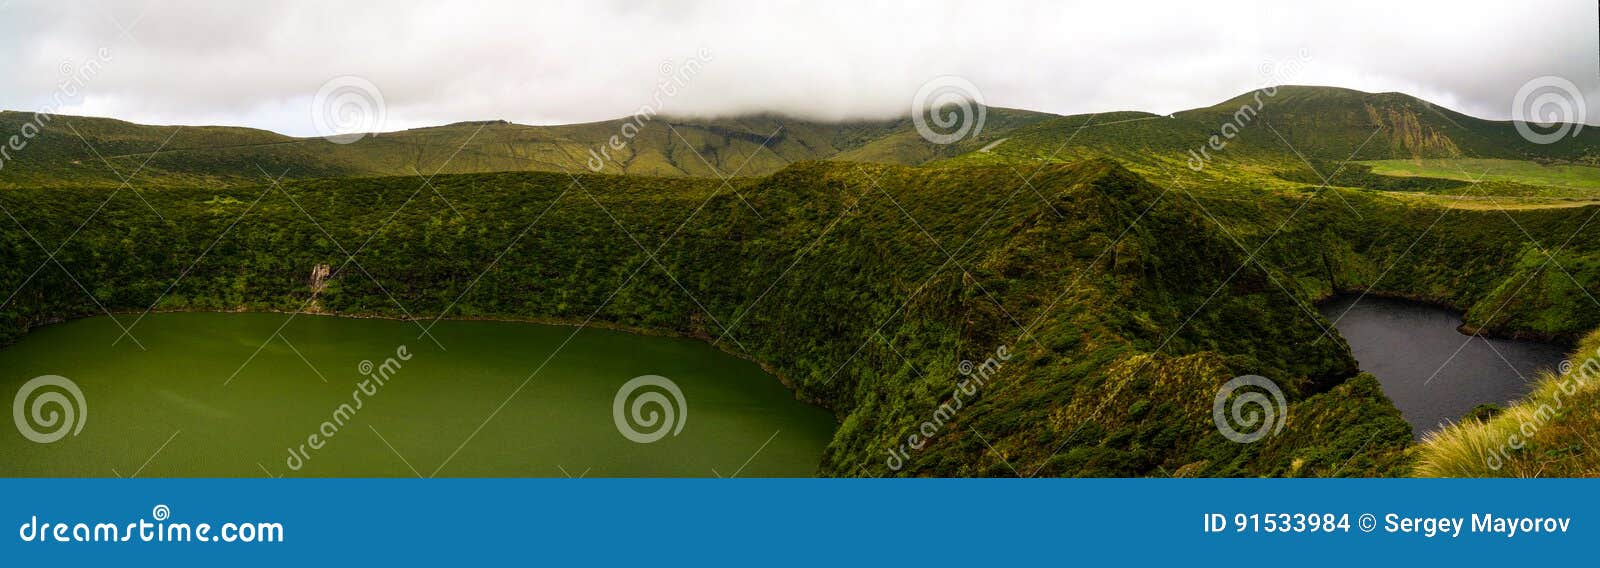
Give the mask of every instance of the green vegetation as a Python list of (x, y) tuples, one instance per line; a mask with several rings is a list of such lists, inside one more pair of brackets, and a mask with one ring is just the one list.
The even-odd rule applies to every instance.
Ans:
[(1504, 411), (1504, 407), (1497, 404), (1480, 404), (1476, 406), (1466, 415), (1461, 419), (1464, 421), (1472, 420), (1485, 421)]
[[(409, 178), (304, 181), (284, 187), (144, 193), (163, 221), (130, 192), (120, 192), (56, 257), (110, 309), (140, 311), (160, 298), (159, 310), (297, 310), (360, 315), (478, 317), (600, 323), (706, 337), (781, 374), (801, 395), (833, 409), (843, 421), (821, 464), (822, 474), (1002, 475), (1012, 468), (1049, 475), (1309, 475), (1398, 473), (1409, 430), (1377, 390), (1339, 383), (1354, 365), (1341, 343), (1312, 344), (1321, 329), (1254, 267), (1229, 280), (1244, 254), (1186, 205), (1108, 160), (1042, 169), (1031, 183), (1052, 200), (1046, 204), (1008, 177), (1010, 168), (916, 169), (809, 161), (736, 187), (758, 215), (714, 180), (593, 176), (530, 173), (439, 176), (436, 196)], [(1292, 414), (1329, 418), (1295, 423), (1270, 444), (1239, 445), (1218, 437), (1208, 413), (1217, 385), (1242, 372), (1274, 376), (1293, 397)], [(938, 439), (897, 473), (884, 468), (886, 452), (945, 403), (960, 360), (981, 360), (1003, 344), (1017, 354)], [(45, 189), (3, 191), (0, 202), (44, 244), (64, 241), (108, 193), (104, 190)], [(99, 312), (60, 270), (41, 271), (5, 310), (11, 336), (35, 324)], [(32, 267), (44, 260), (42, 251), (13, 226), (5, 229), (7, 266)], [(378, 236), (314, 298), (309, 275), (319, 263), (335, 267), (373, 231)], [(163, 291), (237, 218), (239, 223), (163, 297)], [(1224, 285), (1226, 290), (1210, 303), (1195, 290)], [(31, 271), (17, 269), (3, 283), (15, 288)], [(493, 270), (473, 284), (501, 250), (507, 251)], [(1328, 429), (1322, 425), (1357, 423), (1370, 427)], [(1137, 228), (1117, 239), (1143, 213)]]
[(1570, 196), (1593, 196), (1593, 190), (1600, 190), (1600, 168), (1582, 165), (1562, 164), (1543, 164), (1531, 161), (1498, 159), (1429, 159), (1425, 160), (1382, 160), (1367, 162), (1375, 174), (1409, 178), (1438, 178), (1467, 181), (1503, 182), (1507, 186), (1514, 185), (1547, 190), (1551, 195)]
[(1577, 189), (1600, 189), (1600, 168), (1567, 164), (1544, 164), (1529, 161), (1498, 159), (1431, 159), (1427, 160), (1382, 160), (1367, 162), (1375, 173), (1389, 176), (1430, 177), (1470, 181), (1478, 179), (1490, 181), (1503, 181), (1535, 186), (1546, 186)]
[[(685, 134), (724, 175), (756, 156), (727, 188), (670, 132), (640, 140), (624, 172), (678, 177), (580, 174), (583, 143), (518, 142), (557, 132), (615, 132), (606, 126), (539, 127), (462, 125), (381, 136), (337, 150), (298, 142), (232, 153), (204, 150), (157, 154), (141, 192), (117, 191), (72, 149), (36, 154), (30, 168), (1, 169), (0, 203), (18, 220), (0, 226), (1, 292), (21, 289), (0, 311), (0, 342), (42, 324), (112, 310), (271, 310), (398, 317), (468, 317), (597, 324), (695, 336), (759, 362), (841, 421), (819, 467), (823, 475), (1358, 476), (1410, 474), (1416, 455), (1408, 426), (1311, 304), (1336, 292), (1357, 290), (1429, 301), (1465, 310), (1469, 328), (1491, 334), (1575, 341), (1600, 324), (1600, 238), (1590, 225), (1600, 207), (1549, 207), (1532, 197), (1488, 191), (1483, 209), (1440, 207), (1441, 195), (1485, 189), (1443, 176), (1397, 177), (1344, 161), (1451, 157), (1595, 162), (1589, 137), (1541, 147), (1523, 142), (1510, 125), (1466, 117), (1402, 95), (1284, 86), (1197, 172), (1189, 158), (1251, 96), (1167, 117), (1138, 113), (1059, 117), (992, 112), (983, 138), (935, 151), (917, 145), (905, 122), (825, 127), (769, 118), (704, 122)], [(1284, 431), (1255, 444), (1230, 443), (1212, 425), (1211, 406), (1219, 385), (1242, 373), (1264, 375), (1282, 386), (1290, 404)], [(1013, 356), (991, 372), (980, 392), (953, 410), (961, 361), (984, 362), (1004, 346)], [(549, 162), (551, 172), (461, 173), (508, 168), (490, 152)], [(435, 170), (466, 137), (475, 139), (428, 188), (410, 169)], [(887, 460), (914, 433), (929, 441), (895, 469)], [(313, 294), (311, 272), (325, 263), (337, 272), (325, 290)], [(264, 185), (254, 160), (270, 173), (290, 172), (282, 190)], [(134, 156), (160, 145), (148, 137), (127, 144)], [(761, 143), (781, 122), (786, 138)], [(43, 253), (64, 243), (55, 266)]]
[[(397, 176), (514, 171), (583, 172), (653, 176), (765, 176), (796, 160), (836, 159), (913, 165), (973, 150), (1017, 127), (1037, 122), (1053, 115), (991, 106), (982, 136), (947, 146), (931, 144), (918, 135), (909, 119), (824, 123), (775, 116), (711, 119), (659, 117), (638, 122), (631, 118), (575, 125), (529, 126), (496, 121), (462, 123), (373, 135), (350, 144), (336, 144), (320, 138), (295, 138), (248, 128), (148, 126), (110, 119), (60, 116), (38, 120), (30, 113), (0, 112), (0, 132), (20, 133), (30, 122), (44, 127), (0, 169), (0, 187), (114, 187), (137, 170), (138, 185), (171, 188), (257, 185), (268, 175), (290, 179)], [(614, 137), (633, 130), (635, 124), (643, 124), (622, 150), (607, 150), (608, 159), (590, 160)]]

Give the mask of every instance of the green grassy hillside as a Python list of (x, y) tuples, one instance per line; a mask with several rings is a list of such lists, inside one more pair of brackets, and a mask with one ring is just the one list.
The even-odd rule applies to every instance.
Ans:
[[(122, 180), (101, 162), (98, 152), (122, 175), (130, 175), (149, 159), (134, 185), (161, 187), (258, 183), (263, 170), (297, 179), (507, 171), (584, 171), (593, 163), (604, 173), (658, 176), (766, 175), (796, 161), (823, 159), (900, 164), (1009, 164), (1019, 169), (1050, 161), (1063, 163), (1098, 157), (1116, 158), (1143, 175), (1202, 162), (1201, 183), (1223, 186), (1277, 179), (1320, 184), (1325, 175), (1336, 185), (1403, 191), (1447, 189), (1461, 185), (1431, 181), (1462, 176), (1399, 171), (1393, 163), (1378, 163), (1379, 171), (1343, 165), (1346, 160), (1497, 159), (1504, 170), (1600, 163), (1600, 147), (1590, 135), (1541, 146), (1522, 139), (1511, 123), (1478, 119), (1399, 93), (1371, 93), (1328, 87), (1283, 86), (1272, 90), (1251, 91), (1217, 105), (1161, 116), (1138, 112), (1112, 112), (1065, 117), (989, 106), (982, 134), (950, 145), (930, 144), (919, 136), (908, 119), (827, 124), (776, 116), (707, 119), (655, 118), (633, 133), (631, 118), (575, 125), (527, 126), (489, 120), (375, 135), (344, 146), (316, 138), (298, 139), (245, 128), (144, 126), (108, 119), (60, 116), (44, 122), (44, 130), (0, 170), (0, 187), (115, 186)], [(1513, 185), (1482, 187), (1500, 196), (1570, 197), (1538, 190), (1547, 185), (1566, 188), (1564, 175), (1544, 181), (1491, 179)], [(0, 129), (19, 132), (33, 114), (0, 113)], [(611, 136), (623, 136), (626, 146), (594, 161)], [(1439, 163), (1478, 176), (1477, 161)], [(1223, 150), (1206, 148), (1214, 135)]]
[[(1342, 343), (1325, 342), (1303, 299), (1283, 295), (1255, 265), (1235, 274), (1245, 254), (1191, 206), (1108, 160), (1041, 170), (1033, 182), (1052, 202), (1026, 196), (1005, 167), (915, 169), (808, 161), (738, 186), (760, 217), (712, 180), (583, 175), (580, 186), (562, 174), (446, 175), (435, 180), (441, 195), (423, 194), (401, 208), (418, 186), (414, 177), (293, 182), (285, 193), (254, 188), (146, 193), (164, 222), (126, 191), (119, 194), (56, 257), (110, 309), (314, 310), (331, 313), (586, 321), (700, 336), (774, 369), (803, 396), (833, 409), (843, 422), (821, 465), (822, 474), (839, 475), (1375, 475), (1404, 473), (1409, 429), (1369, 379), (1352, 379), (1354, 364)], [(1218, 384), (1244, 372), (1271, 376), (1284, 386), (1295, 418), (1268, 444), (1238, 445), (1219, 437), (1208, 413)], [(99, 311), (62, 270), (6, 271), (4, 288), (28, 284), (1, 311), (10, 337), (33, 325)], [(49, 189), (0, 191), (0, 202), (43, 243), (61, 243), (95, 207), (106, 190)], [(1012, 355), (972, 401), (942, 424), (935, 441), (893, 470), (885, 457), (948, 403), (961, 360), (982, 362), (1003, 347)], [(13, 224), (0, 231), (7, 266), (34, 267), (45, 257)], [(339, 248), (353, 249), (375, 230), (378, 236), (314, 299), (308, 281), (313, 266), (344, 262)], [(177, 277), (236, 219), (240, 221), (185, 277)], [(473, 281), (504, 250), (498, 268)], [(1220, 289), (1213, 300), (1196, 291)]]
[[(1409, 472), (1409, 430), (1369, 378), (1360, 378), (1342, 341), (1327, 341), (1310, 302), (1339, 290), (1367, 289), (1462, 307), (1496, 333), (1569, 337), (1600, 325), (1600, 307), (1545, 285), (1524, 287), (1527, 231), (1537, 239), (1571, 239), (1560, 264), (1580, 282), (1593, 282), (1583, 267), (1600, 243), (1579, 229), (1593, 208), (1502, 213), (1420, 207), (1374, 193), (1263, 192), (1251, 201), (1154, 185), (1110, 160), (1040, 169), (1032, 182), (1048, 204), (1024, 188), (1007, 166), (908, 168), (807, 162), (737, 184), (759, 217), (715, 180), (605, 176), (526, 173), (439, 176), (437, 195), (420, 192), (416, 178), (299, 181), (280, 192), (263, 186), (200, 192), (145, 192), (160, 220), (130, 192), (119, 192), (56, 257), (95, 297), (91, 302), (61, 270), (43, 263), (43, 252), (13, 224), (4, 228), (5, 287), (20, 290), (3, 309), (8, 338), (42, 323), (113, 309), (308, 310), (331, 313), (585, 321), (699, 336), (768, 365), (807, 398), (833, 408), (843, 422), (821, 471), (837, 475), (1371, 475)], [(1207, 412), (1218, 384), (1245, 372), (1269, 376), (1283, 385), (1292, 405), (1284, 434), (1252, 446), (1219, 437)], [(0, 203), (51, 249), (74, 231), (110, 193), (101, 188), (0, 191)], [(1003, 346), (1014, 355), (926, 449), (891, 471), (884, 457), (946, 404), (961, 361), (983, 361)], [(335, 265), (376, 230), (376, 238), (313, 300), (308, 275), (317, 264)], [(239, 222), (181, 281), (177, 276), (238, 218)], [(473, 281), (502, 250), (507, 253), (496, 269)], [(1541, 277), (1552, 285), (1565, 277), (1548, 267)]]
[[(148, 126), (110, 119), (60, 116), (39, 120), (42, 130), (0, 168), (0, 187), (117, 186), (124, 176), (133, 176), (134, 187), (194, 187), (260, 183), (264, 171), (294, 179), (515, 171), (594, 171), (613, 174), (708, 177), (765, 175), (796, 161), (832, 158), (913, 165), (971, 150), (1015, 128), (1048, 118), (1047, 114), (991, 107), (981, 136), (945, 147), (920, 138), (909, 119), (836, 123), (822, 123), (775, 116), (710, 119), (663, 118), (642, 121), (642, 128), (631, 118), (575, 125), (529, 126), (496, 121), (464, 123), (373, 135), (349, 144), (336, 144), (320, 138), (294, 138), (247, 128)], [(0, 111), (0, 132), (18, 132), (36, 120), (32, 114)], [(621, 150), (606, 148), (612, 136), (626, 143)]]
[[(1093, 157), (1112, 157), (1144, 175), (1172, 178), (1174, 170), (1190, 168), (1186, 183), (1216, 190), (1272, 188), (1280, 181), (1322, 186), (1325, 175), (1330, 185), (1397, 191), (1418, 191), (1459, 195), (1449, 190), (1465, 188), (1461, 174), (1395, 175), (1394, 161), (1352, 165), (1348, 160), (1426, 160), (1452, 170), (1484, 165), (1483, 159), (1496, 159), (1500, 171), (1528, 171), (1532, 168), (1560, 169), (1565, 164), (1600, 165), (1600, 138), (1579, 135), (1545, 146), (1522, 139), (1512, 123), (1478, 119), (1400, 93), (1370, 93), (1330, 87), (1283, 86), (1272, 90), (1252, 91), (1213, 106), (1179, 112), (1167, 117), (1138, 113), (1107, 113), (1054, 118), (1016, 129), (1006, 142), (985, 153), (966, 153), (951, 161), (961, 163), (991, 163), (1034, 164), (1043, 161), (1068, 162)], [(1470, 193), (1512, 197), (1575, 197), (1565, 176), (1530, 180), (1525, 176), (1514, 180), (1490, 178), (1491, 183), (1475, 186)], [(1483, 171), (1471, 168), (1466, 179), (1476, 179)]]
[(1570, 190), (1600, 190), (1600, 168), (1573, 164), (1543, 164), (1533, 161), (1498, 159), (1440, 159), (1436, 160), (1384, 160), (1368, 162), (1374, 173), (1386, 176), (1417, 178), (1439, 178), (1470, 182), (1476, 180), (1520, 184), (1530, 186), (1542, 186)]
[[(1511, 122), (1481, 120), (1402, 93), (1371, 93), (1332, 87), (1283, 86), (1270, 96), (1257, 97), (1254, 91), (1210, 107), (1177, 113), (1177, 117), (1220, 126), (1243, 106), (1258, 107), (1260, 116), (1300, 152), (1310, 158), (1339, 161), (1353, 155), (1359, 160), (1463, 157), (1521, 159), (1560, 159), (1591, 162), (1600, 157), (1600, 145), (1591, 137), (1570, 138), (1554, 144), (1542, 145), (1523, 140)], [(1246, 143), (1263, 148), (1282, 143), (1272, 133), (1255, 133), (1246, 128)]]

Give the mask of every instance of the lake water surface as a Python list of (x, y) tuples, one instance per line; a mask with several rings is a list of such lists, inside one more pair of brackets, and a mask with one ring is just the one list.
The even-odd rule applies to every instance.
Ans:
[(1417, 438), (1447, 422), (1457, 422), (1474, 407), (1482, 403), (1504, 404), (1527, 394), (1538, 369), (1555, 369), (1568, 350), (1552, 344), (1473, 337), (1456, 331), (1462, 322), (1461, 313), (1419, 302), (1366, 296), (1346, 295), (1330, 300), (1319, 307), (1322, 314), (1335, 324), (1340, 335), (1347, 341), (1362, 370), (1377, 376), (1384, 390), (1412, 426)]
[[(121, 332), (109, 317), (84, 319), (38, 329), (0, 352), (0, 390), (7, 404), (34, 376), (65, 376), (80, 388), (87, 408), (81, 432), (50, 443), (31, 442), (10, 424), (0, 429), (0, 476), (405, 476), (570, 477), (633, 476), (811, 476), (836, 425), (829, 411), (797, 401), (791, 391), (756, 365), (696, 341), (591, 329), (506, 322), (442, 321), (432, 331), (443, 350), (410, 322), (301, 315), (274, 337), (286, 314), (152, 313), (132, 331), (146, 350), (125, 339), (113, 346)], [(663, 393), (682, 429), (647, 444), (628, 440), (614, 418), (615, 396), (632, 378), (647, 375), (666, 377), (682, 392), (684, 411), (660, 388), (638, 391)], [(398, 362), (381, 388), (368, 382), (362, 405), (326, 435), (335, 413), (361, 389), (364, 369), (376, 374), (401, 344), (412, 358)], [(658, 429), (628, 421), (631, 431), (646, 435)], [(320, 448), (298, 448), (318, 433)], [(290, 447), (299, 453), (299, 470), (291, 469)], [(643, 404), (644, 419), (660, 406)]]

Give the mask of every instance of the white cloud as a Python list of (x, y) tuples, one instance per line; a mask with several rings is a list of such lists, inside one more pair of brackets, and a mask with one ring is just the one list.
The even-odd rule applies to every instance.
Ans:
[(1600, 76), (1593, 6), (1572, 1), (1488, 2), (1356, 2), (1313, 6), (1279, 2), (749, 2), (745, 1), (452, 4), (395, 2), (56, 2), (17, 0), (0, 11), (1, 108), (39, 109), (55, 90), (63, 60), (81, 61), (107, 46), (114, 57), (65, 112), (110, 116), (139, 122), (244, 125), (299, 135), (313, 134), (309, 101), (325, 80), (359, 74), (380, 86), (388, 106), (388, 129), (495, 118), (537, 124), (591, 121), (626, 115), (649, 101), (664, 61), (681, 62), (708, 48), (714, 58), (664, 109), (670, 113), (723, 115), (769, 111), (822, 119), (901, 115), (921, 82), (946, 73), (965, 76), (981, 87), (989, 104), (1063, 113), (1127, 110), (1163, 112), (1208, 105), (1261, 85), (1262, 62), (1289, 60), (1305, 49), (1312, 59), (1287, 82), (1407, 92), (1471, 114), (1503, 119), (1520, 84), (1539, 75), (1564, 75), (1588, 92), (1589, 106), (1600, 113)]

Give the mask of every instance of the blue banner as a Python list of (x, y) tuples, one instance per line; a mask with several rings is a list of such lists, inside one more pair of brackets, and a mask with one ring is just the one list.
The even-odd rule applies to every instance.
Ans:
[(0, 505), (0, 556), (8, 566), (88, 565), (92, 563), (274, 565), (452, 565), (480, 561), (506, 561), (524, 565), (905, 565), (915, 563), (998, 565), (1014, 563), (1145, 565), (1210, 565), (1261, 562), (1302, 566), (1347, 565), (1354, 556), (1397, 561), (1425, 553), (1429, 564), (1493, 559), (1591, 562), (1599, 503), (1593, 482), (1578, 480), (664, 480), (327, 479), (323, 480), (9, 480), (0, 480), (5, 499)]

